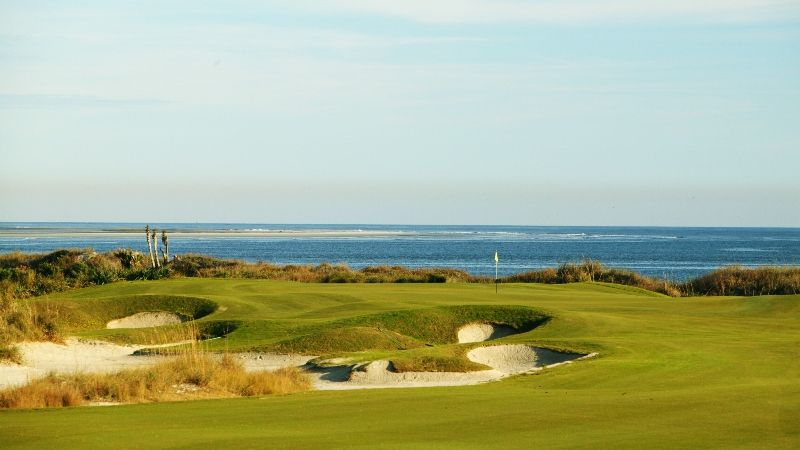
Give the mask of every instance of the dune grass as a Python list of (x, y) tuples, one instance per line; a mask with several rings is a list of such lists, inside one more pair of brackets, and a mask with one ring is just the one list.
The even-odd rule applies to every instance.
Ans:
[(0, 390), (0, 408), (32, 408), (77, 406), (99, 402), (128, 403), (156, 402), (280, 394), (288, 394), (307, 390), (311, 387), (308, 377), (295, 368), (287, 368), (272, 372), (246, 372), (238, 361), (230, 355), (224, 355), (220, 360), (200, 352), (185, 352), (176, 357), (151, 367), (122, 371), (110, 374), (52, 374), (19, 387)]
[[(155, 269), (148, 267), (147, 259), (140, 253), (129, 249), (121, 249), (104, 253), (97, 253), (90, 249), (65, 249), (46, 254), (25, 254), (17, 252), (0, 255), (0, 295), (7, 294), (22, 298), (126, 280), (151, 280), (180, 277), (262, 279), (322, 283), (492, 283), (492, 277), (474, 276), (462, 270), (447, 268), (410, 268), (398, 266), (375, 266), (354, 270), (343, 264), (295, 265), (277, 265), (263, 262), (253, 263), (215, 258), (203, 255), (182, 255)], [(761, 267), (755, 268), (723, 267), (696, 278), (682, 282), (645, 276), (629, 270), (608, 267), (596, 260), (585, 260), (578, 262), (568, 262), (557, 267), (515, 274), (500, 278), (501, 283), (536, 283), (559, 284), (578, 282), (604, 282), (635, 287), (671, 296), (722, 295), (780, 295), (800, 293), (800, 267)]]
[(20, 353), (12, 344), (26, 340), (59, 342), (61, 338), (58, 330), (59, 326), (58, 318), (52, 303), (45, 301), (30, 302), (16, 300), (10, 293), (0, 292), (0, 362), (11, 362), (18, 363), (22, 360)]

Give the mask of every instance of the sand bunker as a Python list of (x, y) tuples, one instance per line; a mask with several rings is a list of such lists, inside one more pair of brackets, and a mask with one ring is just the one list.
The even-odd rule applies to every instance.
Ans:
[(518, 332), (513, 328), (505, 325), (500, 325), (485, 323), (472, 323), (463, 326), (459, 329), (457, 335), (459, 343), (472, 343), (498, 339)]
[[(0, 363), (0, 388), (22, 385), (34, 379), (43, 377), (51, 372), (60, 373), (109, 373), (127, 369), (149, 366), (164, 361), (171, 357), (163, 355), (135, 355), (134, 352), (143, 348), (164, 347), (188, 343), (192, 341), (185, 341), (160, 345), (118, 345), (106, 342), (69, 338), (63, 345), (49, 342), (30, 342), (18, 344), (24, 364)], [(272, 371), (285, 367), (299, 367), (304, 365), (315, 356), (251, 353), (234, 354), (247, 371)]]
[(275, 371), (282, 368), (291, 367), (303, 367), (311, 360), (317, 357), (315, 356), (290, 354), (254, 353), (239, 353), (234, 355), (238, 360), (242, 364), (246, 371), (252, 372), (261, 371)]
[(381, 360), (355, 366), (339, 366), (327, 368), (316, 368), (310, 370), (316, 388), (322, 390), (419, 387), (472, 385), (498, 380), (512, 375), (540, 370), (581, 359), (595, 356), (596, 354), (589, 355), (557, 352), (552, 350), (524, 345), (501, 345), (497, 346), (480, 347), (472, 350), (466, 356), (471, 360), (492, 368), (488, 370), (468, 372), (396, 372), (390, 361)]
[(122, 318), (110, 321), (105, 328), (109, 329), (132, 328), (146, 328), (178, 324), (183, 322), (183, 318), (177, 314), (170, 312), (159, 311), (155, 312), (144, 312), (138, 313)]
[(98, 341), (92, 341), (77, 339), (68, 339), (63, 345), (49, 342), (30, 342), (18, 344), (24, 363), (23, 365), (6, 364), (0, 365), (0, 388), (24, 384), (30, 380), (45, 376), (48, 372), (65, 373), (89, 372), (96, 373), (107, 373), (129, 368), (139, 367), (153, 364), (159, 361), (163, 361), (163, 357), (153, 356), (132, 356), (133, 352), (144, 347), (136, 346), (119, 345)]
[(475, 348), (466, 354), (471, 361), (489, 366), (505, 374), (517, 374), (574, 360), (586, 355), (581, 354), (556, 352), (548, 349), (534, 347), (526, 345), (500, 345)]
[[(285, 367), (299, 367), (308, 373), (317, 389), (332, 390), (472, 385), (501, 379), (516, 374), (534, 371), (594, 356), (561, 352), (525, 345), (498, 345), (474, 348), (467, 353), (467, 359), (488, 366), (487, 370), (468, 372), (396, 372), (390, 361), (381, 360), (355, 365), (339, 365), (332, 367), (319, 367), (308, 363), (315, 356), (259, 353), (244, 353), (234, 354), (248, 371), (276, 370)], [(18, 344), (25, 365), (0, 364), (0, 388), (21, 385), (33, 379), (43, 377), (49, 372), (64, 373), (106, 373), (151, 365), (165, 360), (168, 356), (138, 356), (133, 353), (148, 346), (122, 345), (71, 338), (62, 345), (48, 342), (35, 342)]]

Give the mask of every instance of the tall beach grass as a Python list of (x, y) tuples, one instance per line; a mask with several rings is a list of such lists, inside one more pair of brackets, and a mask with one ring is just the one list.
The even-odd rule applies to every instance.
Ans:
[[(0, 390), (0, 408), (30, 408), (75, 406), (102, 403), (136, 403), (187, 400), (209, 398), (222, 398), (287, 394), (309, 390), (312, 382), (297, 368), (283, 368), (273, 372), (247, 372), (235, 356), (227, 353), (217, 354), (207, 352), (198, 338), (202, 333), (193, 321), (180, 328), (184, 335), (178, 336), (174, 330), (156, 328), (151, 330), (151, 340), (170, 347), (168, 352), (161, 352), (164, 360), (151, 366), (109, 373), (78, 373), (62, 374), (52, 373), (21, 386)], [(172, 345), (177, 341), (180, 345)]]

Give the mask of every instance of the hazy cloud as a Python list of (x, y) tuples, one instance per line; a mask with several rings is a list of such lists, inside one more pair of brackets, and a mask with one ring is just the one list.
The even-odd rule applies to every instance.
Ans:
[(0, 108), (4, 109), (31, 108), (51, 109), (54, 108), (144, 108), (164, 105), (169, 102), (159, 100), (137, 99), (106, 98), (102, 97), (79, 95), (57, 95), (35, 94), (0, 94)]
[(451, 24), (502, 23), (557, 23), (568, 24), (648, 20), (672, 18), (707, 21), (755, 21), (785, 19), (789, 16), (796, 18), (800, 12), (800, 5), (796, 1), (780, 0), (626, 0), (599, 1), (585, 0), (531, 1), (459, 0), (333, 0), (325, 2), (302, 2), (303, 7), (326, 12), (357, 12), (384, 15), (418, 22)]

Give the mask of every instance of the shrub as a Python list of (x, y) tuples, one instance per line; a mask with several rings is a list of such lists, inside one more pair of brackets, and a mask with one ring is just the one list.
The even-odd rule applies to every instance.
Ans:
[(0, 345), (0, 362), (6, 361), (14, 363), (21, 364), (22, 362), (22, 356), (18, 348), (10, 346), (4, 345)]
[(745, 268), (737, 266), (718, 269), (707, 274), (684, 283), (682, 287), (685, 292), (691, 295), (777, 295), (796, 294), (800, 293), (800, 268), (780, 267)]
[(643, 276), (632, 271), (604, 267), (599, 261), (587, 260), (579, 263), (566, 263), (561, 265), (556, 269), (548, 268), (541, 270), (518, 274), (503, 278), (501, 282), (532, 282), (554, 284), (580, 282), (602, 282), (620, 284), (636, 287), (672, 296), (681, 296), (682, 292), (679, 285), (667, 280)]

